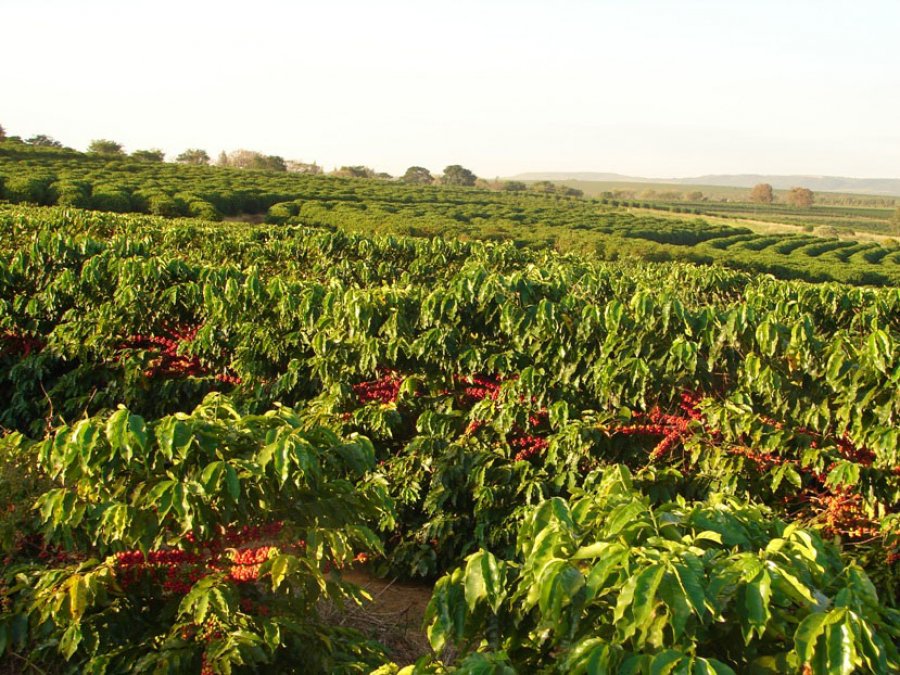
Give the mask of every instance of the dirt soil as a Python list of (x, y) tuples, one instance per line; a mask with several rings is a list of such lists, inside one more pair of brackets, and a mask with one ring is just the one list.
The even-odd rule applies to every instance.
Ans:
[(422, 624), (425, 610), (430, 599), (433, 587), (432, 583), (405, 581), (376, 577), (366, 569), (357, 567), (343, 572), (342, 576), (347, 581), (363, 588), (373, 597), (372, 602), (362, 607), (348, 610), (340, 621), (344, 625), (355, 628), (384, 644), (388, 648), (390, 659), (402, 666), (412, 664), (421, 656), (431, 652)]

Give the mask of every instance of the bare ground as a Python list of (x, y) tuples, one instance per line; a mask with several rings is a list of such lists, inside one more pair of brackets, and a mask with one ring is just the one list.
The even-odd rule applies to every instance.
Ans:
[(386, 646), (393, 661), (401, 666), (412, 664), (420, 657), (431, 652), (423, 626), (424, 613), (432, 593), (433, 585), (427, 582), (414, 582), (378, 578), (364, 568), (345, 569), (342, 575), (343, 579), (364, 589), (373, 597), (373, 601), (361, 607), (348, 608), (335, 620), (340, 624), (357, 629)]

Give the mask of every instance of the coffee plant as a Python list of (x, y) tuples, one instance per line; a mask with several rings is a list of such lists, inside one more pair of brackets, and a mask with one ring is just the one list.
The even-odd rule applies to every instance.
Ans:
[[(317, 223), (241, 224), (0, 205), (0, 542), (5, 564), (0, 580), (0, 655), (25, 672), (398, 672), (403, 666), (418, 672), (895, 673), (900, 599), (900, 359), (900, 291), (786, 281), (713, 267), (612, 263), (500, 243), (353, 234)], [(426, 625), (431, 648), (417, 664), (392, 664), (387, 648), (344, 624), (340, 609), (367, 603), (366, 594), (343, 578), (350, 567), (435, 585)]]

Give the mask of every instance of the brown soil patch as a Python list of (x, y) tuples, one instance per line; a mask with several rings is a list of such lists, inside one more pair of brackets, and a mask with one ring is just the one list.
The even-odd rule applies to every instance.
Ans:
[(431, 652), (423, 626), (424, 613), (432, 593), (433, 585), (426, 582), (402, 581), (395, 579), (376, 577), (363, 566), (342, 571), (343, 579), (364, 589), (372, 596), (372, 602), (361, 607), (347, 608), (336, 621), (343, 625), (357, 629), (386, 646), (393, 661), (401, 666), (413, 664), (420, 656)]

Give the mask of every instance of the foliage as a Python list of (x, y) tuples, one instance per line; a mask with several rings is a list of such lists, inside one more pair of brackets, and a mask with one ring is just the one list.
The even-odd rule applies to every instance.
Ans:
[(49, 136), (43, 134), (39, 134), (25, 140), (25, 143), (30, 145), (42, 147), (63, 148), (63, 144)]
[(223, 153), (219, 161), (219, 166), (264, 171), (286, 172), (287, 168), (284, 159), (278, 156), (268, 155), (254, 151), (240, 149), (227, 154), (227, 156)]
[(811, 532), (775, 520), (761, 507), (720, 497), (698, 505), (679, 500), (654, 507), (646, 496), (634, 490), (629, 472), (613, 467), (596, 477), (589, 493), (569, 504), (560, 499), (547, 500), (527, 514), (518, 535), (516, 559), (507, 561), (481, 550), (438, 582), (427, 614), (429, 639), (437, 651), (451, 641), (468, 649), (501, 654), (518, 672), (706, 672), (813, 673), (890, 672), (900, 667), (894, 642), (900, 634), (900, 612), (883, 608), (869, 579), (859, 568), (842, 560), (836, 549)]
[(471, 171), (459, 165), (450, 165), (445, 168), (441, 180), (442, 184), (446, 185), (461, 186), (471, 186), (475, 185), (476, 177)]
[(772, 186), (767, 183), (761, 183), (754, 186), (750, 194), (750, 201), (755, 203), (766, 204), (772, 204), (774, 200), (774, 194)]
[(788, 204), (795, 207), (805, 208), (809, 207), (813, 204), (814, 198), (813, 192), (807, 188), (799, 187), (794, 187), (789, 192), (786, 198)]
[(101, 155), (125, 155), (121, 144), (111, 140), (105, 139), (96, 139), (91, 141), (88, 148), (88, 152)]
[[(241, 199), (267, 205), (270, 223), (255, 225), (8, 205), (0, 210), (0, 422), (5, 430), (0, 496), (16, 506), (0, 524), (7, 564), (2, 634), (16, 654), (51, 669), (66, 660), (74, 672), (110, 657), (108, 671), (213, 668), (325, 671), (370, 668), (388, 659), (376, 645), (317, 614), (318, 600), (354, 602), (362, 596), (325, 570), (367, 554), (372, 571), (431, 579), (450, 571), (435, 591), (432, 636), (463, 643), (450, 668), (578, 671), (583, 661), (649, 668), (730, 668), (737, 671), (797, 672), (807, 660), (815, 673), (843, 655), (862, 672), (891, 672), (900, 591), (900, 471), (897, 380), (900, 303), (898, 290), (783, 281), (715, 267), (602, 261), (504, 242), (353, 234), (335, 226), (360, 213), (359, 227), (422, 207), (405, 196), (444, 196), (449, 213), (470, 215), (498, 204), (536, 207), (548, 198), (304, 176), (307, 197), (271, 192), (238, 195), (148, 182), (135, 186), (45, 175), (37, 185), (76, 198), (121, 199), (133, 208), (164, 211)], [(759, 240), (746, 231), (615, 217), (602, 222), (624, 243), (789, 247), (811, 257), (872, 252), (854, 242), (816, 238)], [(672, 585), (692, 554), (699, 559), (705, 610), (684, 606)], [(600, 544), (617, 554), (594, 596), (584, 595), (592, 569), (609, 558), (575, 558), (580, 547)], [(535, 560), (544, 544), (556, 562), (547, 600), (529, 604), (527, 595), (545, 579)], [(504, 571), (501, 595), (480, 595), (476, 571), (492, 560)], [(755, 576), (743, 579), (743, 564), (770, 574), (768, 614), (751, 603)], [(162, 167), (166, 170), (236, 175), (202, 167)], [(279, 559), (286, 559), (285, 581), (271, 588)], [(475, 575), (472, 605), (466, 603), (468, 573)], [(419, 670), (437, 672), (445, 666), (425, 660)]]
[(408, 184), (421, 185), (427, 185), (433, 183), (434, 179), (430, 172), (425, 168), (417, 166), (410, 166), (401, 178), (401, 181)]
[(185, 671), (226, 672), (237, 665), (281, 669), (280, 663), (321, 672), (339, 672), (380, 657), (380, 652), (351, 631), (330, 627), (315, 617), (320, 599), (358, 603), (361, 593), (330, 574), (329, 569), (351, 562), (358, 551), (377, 551), (380, 543), (364, 523), (379, 518), (387, 507), (376, 482), (353, 485), (375, 463), (372, 445), (362, 437), (341, 438), (324, 428), (303, 428), (303, 420), (291, 409), (279, 408), (262, 415), (241, 416), (227, 399), (213, 395), (190, 413), (161, 418), (149, 424), (125, 408), (57, 429), (47, 440), (36, 444), (14, 435), (5, 439), (2, 450), (34, 465), (54, 485), (33, 503), (44, 549), (53, 557), (41, 563), (21, 547), (3, 573), (4, 610), (0, 616), (0, 634), (7, 649), (27, 652), (31, 661), (65, 662), (83, 672)]
[(191, 148), (184, 151), (176, 157), (176, 162), (184, 164), (195, 165), (208, 165), (210, 162), (210, 158), (206, 151), (202, 149)]
[(164, 162), (164, 151), (157, 149), (151, 149), (149, 150), (137, 150), (131, 153), (131, 157), (136, 160), (151, 162)]
[[(841, 250), (837, 246), (810, 251), (802, 247), (811, 240), (803, 234), (768, 235), (730, 226), (713, 225), (701, 219), (625, 209), (641, 205), (563, 198), (575, 195), (572, 188), (557, 184), (552, 192), (491, 190), (443, 185), (408, 185), (401, 181), (361, 181), (307, 173), (248, 171), (242, 173), (201, 165), (149, 162), (8, 142), (0, 150), (0, 185), (33, 180), (45, 185), (31, 196), (18, 190), (0, 197), (19, 203), (56, 204), (124, 212), (152, 212), (148, 193), (170, 197), (176, 203), (153, 211), (171, 217), (190, 216), (213, 220), (244, 214), (265, 214), (273, 205), (290, 202), (298, 208), (285, 222), (327, 227), (369, 235), (385, 234), (515, 241), (518, 246), (580, 252), (609, 260), (671, 260), (704, 264), (717, 263), (743, 270), (772, 274), (780, 278), (814, 281), (835, 280), (856, 284), (890, 285), (900, 283), (900, 272), (888, 247), (875, 241), (860, 241), (854, 250)], [(782, 204), (759, 206), (747, 204), (711, 205), (703, 201), (696, 205), (715, 214), (751, 216), (764, 207), (767, 217), (799, 225), (810, 221), (822, 226), (840, 226), (843, 234), (850, 213), (861, 228), (891, 233), (890, 215), (883, 209), (847, 209), (819, 206), (806, 210)], [(244, 166), (266, 168), (265, 156), (253, 160), (251, 152)]]

